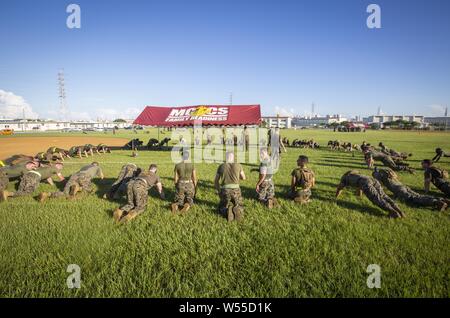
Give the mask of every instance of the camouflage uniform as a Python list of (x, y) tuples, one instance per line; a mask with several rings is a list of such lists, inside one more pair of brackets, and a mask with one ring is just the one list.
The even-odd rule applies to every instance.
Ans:
[(424, 175), (426, 180), (427, 179), (431, 179), (431, 182), (442, 192), (448, 197), (450, 197), (450, 183), (448, 179), (446, 178), (444, 170), (442, 170), (433, 166), (427, 169), (426, 168)]
[(390, 212), (390, 216), (404, 216), (400, 209), (392, 199), (386, 194), (382, 188), (381, 184), (375, 179), (368, 176), (362, 175), (357, 171), (353, 170), (344, 174), (341, 179), (340, 184), (343, 188), (348, 186), (356, 188), (362, 191), (371, 202), (382, 209), (386, 211)]
[(14, 192), (12, 196), (13, 197), (18, 197), (28, 195), (33, 193), (38, 187), (42, 177), (40, 173), (36, 171), (32, 170), (30, 171), (29, 171), (23, 175), (19, 184), (18, 191)]
[(180, 206), (183, 206), (186, 201), (191, 207), (194, 203), (195, 188), (193, 182), (179, 181), (176, 186), (175, 203), (176, 203)]
[(194, 203), (195, 189), (194, 184), (192, 180), (192, 174), (195, 169), (192, 163), (184, 162), (180, 162), (175, 166), (174, 170), (177, 174), (179, 178), (176, 187), (175, 202), (179, 206), (183, 206), (187, 202), (191, 207)]
[(298, 167), (292, 171), (291, 176), (296, 178), (295, 191), (291, 190), (289, 193), (290, 198), (299, 202), (304, 203), (308, 202), (312, 194), (311, 189), (314, 185), (315, 181), (315, 177), (314, 173), (311, 169), (304, 167)]
[(0, 191), (2, 191), (6, 189), (8, 185), (9, 181), (9, 179), (7, 175), (0, 169)]
[(366, 159), (371, 158), (376, 161), (380, 161), (384, 164), (383, 165), (388, 167), (395, 171), (407, 171), (411, 173), (414, 171), (410, 168), (409, 168), (407, 164), (401, 164), (398, 162), (396, 163), (391, 156), (387, 155), (383, 153), (371, 151), (366, 153)]
[(91, 165), (93, 164), (82, 167), (77, 173), (72, 175), (66, 184), (63, 191), (54, 192), (49, 195), (53, 198), (65, 196), (69, 196), (71, 188), (74, 186), (78, 186), (80, 190), (85, 191), (89, 193), (93, 191), (92, 179), (96, 176), (103, 177), (102, 169), (97, 165)]
[(148, 192), (150, 188), (160, 182), (160, 178), (156, 174), (149, 172), (143, 172), (137, 177), (128, 182), (127, 189), (127, 204), (119, 208), (124, 212), (129, 213), (132, 209), (135, 213), (139, 214), (145, 211), (148, 201)]
[(265, 161), (260, 162), (260, 167), (259, 169), (261, 174), (265, 174), (265, 178), (263, 182), (261, 184), (259, 188), (258, 197), (259, 201), (264, 202), (264, 203), (269, 201), (267, 200), (273, 199), (275, 195), (274, 183), (272, 179), (273, 177), (272, 172), (271, 163), (270, 159)]
[(68, 152), (69, 156), (72, 157), (77, 156), (81, 156), (83, 152), (83, 147), (81, 146), (74, 146), (70, 148)]
[(442, 206), (447, 204), (444, 199), (435, 197), (428, 195), (422, 195), (414, 191), (410, 188), (404, 185), (398, 181), (395, 172), (389, 169), (380, 169), (373, 172), (373, 177), (379, 181), (385, 186), (398, 198), (408, 203), (418, 206), (429, 206), (434, 207), (440, 209)]
[(132, 163), (128, 163), (123, 166), (122, 167), (117, 179), (116, 180), (112, 185), (107, 195), (111, 198), (113, 198), (117, 195), (119, 195), (126, 192), (126, 187), (128, 182), (139, 174), (140, 170), (136, 165)]
[(228, 221), (239, 220), (243, 217), (244, 210), (243, 209), (243, 201), (239, 184), (241, 171), (243, 170), (241, 165), (238, 163), (223, 163), (218, 167), (217, 174), (220, 178), (222, 180), (221, 184), (221, 188), (219, 192), (219, 196), (220, 200), (219, 205), (219, 213), (228, 215), (227, 216)]

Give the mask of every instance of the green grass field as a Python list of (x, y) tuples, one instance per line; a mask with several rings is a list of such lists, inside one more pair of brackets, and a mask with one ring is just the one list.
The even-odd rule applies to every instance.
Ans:
[[(395, 220), (387, 218), (387, 214), (374, 206), (365, 198), (358, 199), (352, 191), (345, 191), (338, 201), (334, 199), (335, 189), (343, 172), (355, 168), (369, 175), (360, 153), (353, 158), (349, 153), (331, 151), (323, 147), (319, 151), (289, 148), (287, 154), (283, 154), (281, 168), (275, 177), (277, 195), (282, 207), (268, 211), (255, 200), (254, 187), (258, 174), (250, 171), (251, 165), (244, 166), (248, 178), (242, 185), (245, 202), (245, 218), (243, 222), (230, 224), (215, 212), (218, 201), (213, 189), (213, 180), (218, 164), (200, 164), (196, 165), (200, 181), (197, 205), (184, 216), (172, 216), (169, 211), (169, 205), (174, 196), (172, 178), (173, 165), (170, 159), (170, 152), (142, 151), (137, 158), (131, 158), (128, 150), (95, 157), (102, 165), (106, 178), (95, 182), (98, 189), (94, 195), (83, 195), (75, 201), (56, 199), (40, 204), (31, 197), (16, 199), (0, 204), (0, 296), (5, 297), (449, 297), (450, 267), (450, 229), (449, 210), (443, 213), (399, 204), (407, 214), (407, 219)], [(144, 167), (157, 162), (168, 200), (161, 201), (152, 189), (147, 211), (129, 224), (118, 226), (113, 223), (111, 212), (123, 202), (112, 202), (100, 199), (125, 162), (134, 162)], [(360, 143), (365, 140), (374, 144), (382, 141), (389, 147), (415, 154), (409, 161), (413, 167), (419, 168), (421, 159), (432, 157), (437, 146), (450, 150), (450, 135), (444, 133), (372, 131), (364, 133), (337, 133), (319, 130), (289, 130), (282, 133), (290, 138), (314, 138), (324, 146), (330, 138)], [(299, 206), (284, 198), (290, 181), (289, 177), (299, 154), (308, 154), (317, 179), (312, 202), (306, 206)], [(81, 289), (69, 289), (66, 284), (68, 264), (78, 264), (81, 268)], [(369, 289), (366, 284), (368, 264), (378, 264), (381, 268), (381, 289)], [(424, 174), (419, 170), (416, 175), (400, 174), (401, 181), (421, 192)], [(66, 164), (64, 174), (69, 175), (93, 159), (71, 160)], [(156, 133), (153, 129), (151, 134), (118, 133), (116, 137), (138, 137), (145, 141)], [(438, 165), (450, 171), (450, 161), (445, 157)], [(51, 191), (51, 185), (41, 184), (40, 190)], [(3, 138), (27, 138), (23, 135)], [(433, 195), (442, 195), (433, 188)]]

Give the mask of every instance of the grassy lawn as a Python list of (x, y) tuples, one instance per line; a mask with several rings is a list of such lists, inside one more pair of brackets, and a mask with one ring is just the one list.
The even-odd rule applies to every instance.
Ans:
[[(75, 201), (56, 199), (40, 204), (30, 197), (16, 199), (0, 204), (0, 252), (0, 297), (293, 297), (449, 297), (450, 267), (450, 228), (449, 211), (438, 213), (429, 209), (419, 209), (399, 203), (408, 216), (401, 220), (387, 219), (387, 214), (374, 206), (365, 198), (358, 199), (352, 191), (346, 191), (336, 202), (334, 192), (342, 173), (355, 168), (366, 174), (370, 174), (359, 153), (353, 157), (347, 153), (330, 151), (324, 147), (330, 138), (360, 143), (365, 140), (374, 144), (382, 141), (389, 147), (414, 154), (409, 161), (413, 167), (419, 168), (421, 159), (432, 157), (437, 146), (450, 151), (450, 135), (446, 133), (369, 131), (365, 133), (342, 133), (318, 130), (282, 131), (288, 138), (315, 139), (323, 146), (318, 150), (288, 149), (288, 153), (282, 155), (281, 169), (275, 176), (276, 192), (282, 207), (268, 211), (255, 200), (254, 188), (258, 174), (250, 171), (251, 165), (244, 166), (248, 179), (242, 185), (245, 202), (245, 218), (243, 222), (230, 224), (216, 213), (218, 198), (214, 192), (212, 183), (218, 163), (196, 165), (200, 181), (197, 205), (184, 216), (174, 216), (169, 213), (169, 205), (174, 195), (170, 151), (140, 151), (138, 158), (130, 158), (130, 151), (116, 151), (111, 154), (95, 157), (104, 169), (105, 179), (95, 181), (98, 191), (92, 195), (83, 195)], [(143, 167), (157, 162), (168, 200), (161, 201), (152, 189), (147, 211), (129, 224), (117, 227), (112, 220), (112, 211), (123, 202), (112, 202), (101, 199), (125, 162), (134, 162)], [(290, 181), (290, 173), (299, 154), (308, 155), (317, 179), (312, 202), (306, 206), (299, 206), (284, 198)], [(382, 284), (380, 289), (369, 289), (366, 284), (368, 264), (378, 264), (381, 268)], [(66, 285), (68, 264), (78, 264), (81, 268), (81, 289), (69, 289)], [(422, 191), (423, 171), (417, 171), (416, 175), (400, 173), (401, 181), (416, 190)], [(65, 165), (64, 174), (68, 176), (93, 159), (72, 159)], [(141, 131), (137, 134), (122, 131), (114, 136), (110, 133), (104, 136), (148, 139), (157, 135), (154, 129), (148, 134)], [(450, 161), (445, 158), (437, 165), (450, 170)], [(54, 191), (50, 185), (41, 184), (40, 190)], [(13, 138), (27, 138), (28, 134), (16, 134)], [(433, 195), (442, 195), (433, 188)], [(88, 135), (105, 135), (99, 132)], [(52, 134), (34, 134), (44, 136)]]

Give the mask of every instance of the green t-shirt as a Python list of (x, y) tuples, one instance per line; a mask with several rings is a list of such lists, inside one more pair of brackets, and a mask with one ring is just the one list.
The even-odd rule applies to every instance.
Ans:
[(19, 177), (28, 171), (26, 168), (25, 163), (21, 164), (19, 164), (11, 166), (7, 166), (0, 168), (1, 171), (10, 179)]
[(218, 168), (217, 173), (220, 177), (221, 184), (222, 186), (233, 185), (239, 185), (241, 171), (243, 171), (242, 166), (238, 163), (222, 163)]
[(265, 174), (265, 180), (268, 180), (272, 178), (273, 174), (272, 165), (270, 159), (268, 159), (260, 162), (259, 170), (260, 174)]
[(53, 166), (48, 166), (50, 167), (40, 167), (35, 170), (41, 174), (41, 179), (44, 180), (49, 178), (58, 173), (60, 171)]
[(194, 165), (191, 163), (183, 162), (179, 162), (181, 163), (176, 164), (174, 169), (177, 173), (179, 177), (179, 180), (186, 181), (187, 181), (191, 180), (192, 176), (192, 173), (194, 169)]
[(93, 178), (97, 176), (100, 177), (102, 173), (102, 171), (100, 167), (96, 165), (91, 165), (88, 165), (81, 168), (79, 172), (87, 174), (90, 178)]

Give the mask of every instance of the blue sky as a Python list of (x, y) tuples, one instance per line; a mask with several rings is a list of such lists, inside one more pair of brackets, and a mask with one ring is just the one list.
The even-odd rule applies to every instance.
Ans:
[[(369, 115), (375, 113), (380, 106), (385, 113), (434, 115), (442, 112), (442, 107), (450, 105), (450, 0), (415, 1), (312, 0), (282, 1), (247, 0), (207, 1), (185, 0), (148, 1), (52, 0), (41, 1), (1, 0), (0, 5), (0, 88), (0, 110), (3, 116), (17, 105), (28, 103), (27, 111), (37, 113), (41, 117), (58, 117), (57, 70), (64, 67), (68, 108), (74, 118), (132, 117), (146, 105), (174, 105), (227, 104), (232, 91), (234, 104), (260, 103), (264, 114), (287, 113), (304, 114), (310, 112), (313, 101), (319, 114)], [(67, 29), (66, 24), (66, 5), (77, 2), (81, 8), (81, 29)], [(366, 8), (371, 2), (381, 6), (382, 29), (368, 29)]]

